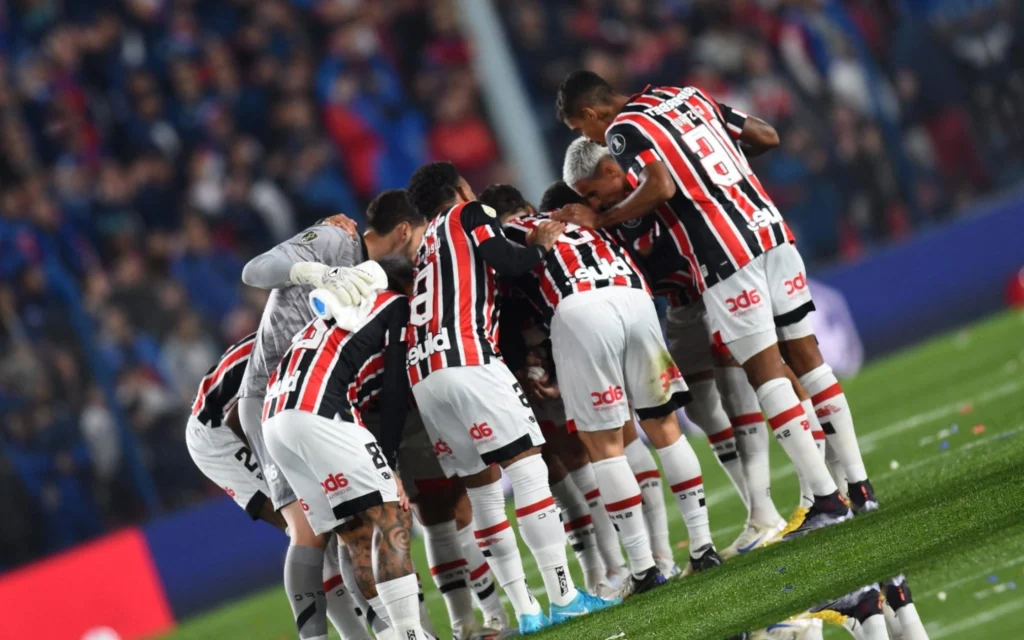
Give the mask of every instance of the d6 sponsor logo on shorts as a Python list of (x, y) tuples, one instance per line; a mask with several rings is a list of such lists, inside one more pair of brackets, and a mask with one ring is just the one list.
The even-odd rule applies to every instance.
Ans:
[(738, 296), (725, 299), (725, 303), (727, 310), (731, 313), (737, 313), (741, 314), (749, 309), (760, 305), (762, 301), (762, 296), (754, 289), (741, 292)]
[(325, 480), (320, 482), (321, 487), (325, 494), (329, 495), (346, 488), (349, 483), (348, 479), (341, 473), (336, 473), (331, 475)]
[(623, 401), (625, 396), (622, 388), (618, 386), (610, 386), (602, 392), (591, 392), (592, 405), (596, 408), (610, 407), (618, 404)]
[(442, 440), (438, 440), (434, 445), (434, 449), (435, 455), (439, 457), (443, 455), (452, 455), (453, 451), (446, 441)]
[(783, 282), (786, 294), (790, 296), (803, 292), (807, 287), (807, 283), (805, 275), (800, 271), (794, 278), (785, 280)]
[(674, 364), (673, 364), (660, 374), (660, 378), (664, 392), (668, 392), (675, 382), (682, 380), (682, 375), (678, 367)]
[(492, 437), (494, 433), (492, 428), (488, 426), (487, 422), (472, 425), (469, 430), (469, 434), (473, 440), (483, 440)]

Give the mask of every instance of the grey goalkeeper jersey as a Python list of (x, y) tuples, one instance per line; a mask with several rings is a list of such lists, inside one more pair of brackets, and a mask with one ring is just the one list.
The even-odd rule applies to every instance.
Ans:
[(315, 225), (250, 261), (243, 271), (243, 281), (249, 285), (272, 290), (257, 330), (254, 347), (238, 393), (240, 397), (264, 398), (270, 372), (274, 370), (289, 347), (295, 334), (314, 318), (309, 305), (308, 294), (314, 287), (307, 285), (293, 285), (288, 282), (290, 267), (297, 262), (317, 262), (331, 266), (349, 267), (365, 261), (365, 248), (360, 238), (353, 238), (343, 229), (330, 225)]

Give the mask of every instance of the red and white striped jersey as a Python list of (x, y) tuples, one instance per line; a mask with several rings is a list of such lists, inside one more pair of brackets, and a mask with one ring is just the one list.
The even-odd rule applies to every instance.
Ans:
[(404, 367), (405, 353), (404, 333), (408, 318), (407, 297), (388, 291), (379, 294), (364, 324), (355, 332), (338, 327), (334, 322), (316, 318), (298, 333), (276, 369), (271, 373), (264, 402), (262, 420), (266, 421), (281, 411), (293, 409), (305, 411), (333, 419), (337, 416), (346, 421), (358, 422), (358, 413), (354, 411), (367, 396), (381, 395), (382, 405), (398, 402), (405, 408), (409, 389)]
[(652, 289), (655, 296), (663, 297), (671, 307), (682, 307), (699, 300), (700, 296), (689, 268), (689, 262), (680, 252), (660, 219), (653, 215), (649, 215), (614, 226), (610, 230), (619, 243), (629, 251), (635, 262), (641, 269)]
[(747, 115), (720, 104), (696, 87), (648, 87), (631, 98), (606, 132), (607, 146), (635, 188), (641, 172), (649, 162), (663, 161), (676, 183), (676, 194), (655, 212), (664, 223), (680, 253), (687, 259), (697, 287), (700, 292), (731, 275), (763, 252), (794, 239), (779, 212), (754, 174), (737, 143)]
[(413, 297), (410, 302), (407, 363), (410, 382), (414, 385), (436, 370), (454, 366), (471, 366), (485, 364), (498, 357), (498, 290), (495, 270), (480, 256), (479, 245), (504, 233), (493, 210), (475, 201), (457, 205), (428, 222), (415, 262), (416, 272)]
[[(588, 229), (574, 224), (569, 224), (544, 259), (527, 275), (516, 279), (515, 283), (548, 321), (559, 303), (571, 294), (614, 286), (648, 290), (644, 278), (628, 252), (621, 247), (608, 231)], [(508, 220), (504, 227), (507, 238), (525, 245), (528, 234), (550, 218), (550, 213), (541, 213)]]
[(221, 426), (225, 417), (236, 398), (254, 346), (256, 333), (247, 336), (227, 349), (216, 364), (212, 367), (202, 379), (192, 405), (191, 414), (205, 425), (215, 428)]

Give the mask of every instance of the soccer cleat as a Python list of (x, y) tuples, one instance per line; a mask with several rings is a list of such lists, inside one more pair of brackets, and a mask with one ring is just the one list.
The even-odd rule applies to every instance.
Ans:
[(832, 601), (812, 608), (800, 617), (805, 618), (818, 619), (824, 622), (844, 627), (856, 636), (866, 623), (873, 628), (879, 621), (884, 629), (881, 605), (881, 594), (877, 583), (857, 590)]
[(518, 617), (519, 631), (520, 636), (540, 631), (552, 625), (548, 617), (542, 612), (535, 614), (525, 614)]
[(639, 578), (631, 575), (621, 592), (621, 598), (625, 599), (630, 596), (647, 592), (668, 583), (656, 566), (650, 568)]
[(864, 481), (860, 482), (849, 483), (848, 490), (849, 500), (854, 511), (858, 513), (873, 511), (879, 508), (879, 504), (875, 496), (874, 490), (869, 480), (865, 479)]
[(749, 635), (750, 640), (820, 640), (822, 636), (822, 621), (817, 619), (803, 618), (792, 618), (783, 622), (768, 626), (764, 629), (758, 630)]
[(655, 563), (659, 570), (666, 579), (671, 579), (680, 576), (682, 572), (679, 566), (675, 563), (674, 559), (662, 557), (655, 554), (654, 557)]
[(735, 541), (720, 553), (721, 558), (725, 560), (764, 546), (788, 525), (783, 519), (774, 524), (770, 525), (754, 521), (748, 521), (740, 535)]
[(691, 555), (682, 575), (687, 576), (717, 567), (722, 565), (722, 559), (711, 544), (706, 544), (697, 550), (698, 556)]
[(577, 595), (569, 604), (560, 606), (552, 603), (549, 609), (549, 618), (552, 625), (560, 624), (565, 621), (620, 604), (622, 600), (618, 598), (607, 600), (592, 595), (581, 589), (577, 589)]
[(488, 616), (484, 618), (483, 627), (486, 629), (492, 629), (497, 630), (500, 634), (510, 629), (510, 622), (507, 614), (502, 608), (500, 614), (501, 615)]
[(472, 622), (466, 625), (453, 626), (452, 631), (453, 640), (497, 640), (501, 634), (501, 630), (482, 625), (474, 619)]
[(812, 531), (826, 527), (846, 521), (853, 517), (853, 513), (836, 491), (830, 496), (815, 496), (815, 502), (801, 521), (796, 518), (796, 514), (774, 540), (786, 541), (800, 537)]

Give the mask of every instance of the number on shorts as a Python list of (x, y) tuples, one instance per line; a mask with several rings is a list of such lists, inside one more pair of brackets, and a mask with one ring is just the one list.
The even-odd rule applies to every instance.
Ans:
[(258, 463), (252, 460), (252, 452), (248, 447), (243, 446), (236, 452), (234, 457), (243, 464), (248, 471), (253, 472), (257, 471), (258, 467)]
[(432, 264), (420, 270), (415, 279), (413, 289), (414, 296), (410, 302), (410, 322), (415, 326), (424, 326), (434, 315), (433, 303), (434, 271)]
[(389, 465), (379, 448), (378, 443), (374, 442), (372, 443), (367, 443), (365, 447), (370, 456), (373, 463), (376, 469), (381, 469), (385, 468)]
[(525, 392), (521, 387), (520, 383), (516, 382), (513, 386), (513, 390), (517, 393), (519, 399), (524, 407), (529, 408), (530, 406), (527, 396)]

